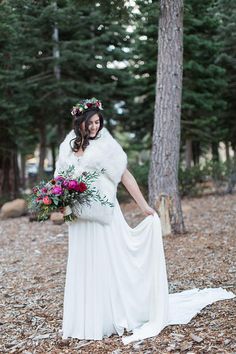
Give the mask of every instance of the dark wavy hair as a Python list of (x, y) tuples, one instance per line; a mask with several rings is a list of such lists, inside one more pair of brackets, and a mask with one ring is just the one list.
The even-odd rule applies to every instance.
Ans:
[[(99, 108), (92, 108), (85, 111), (81, 114), (75, 116), (74, 119), (73, 126), (76, 137), (71, 140), (70, 144), (72, 151), (76, 152), (82, 147), (83, 152), (89, 144), (89, 140), (95, 140), (100, 130), (103, 128), (104, 120), (103, 116)], [(97, 133), (95, 137), (91, 137), (89, 136), (90, 134), (88, 128), (90, 118), (91, 118), (96, 114), (98, 114), (100, 122), (100, 125)], [(86, 131), (82, 132), (80, 127), (83, 122), (85, 122), (85, 130)]]

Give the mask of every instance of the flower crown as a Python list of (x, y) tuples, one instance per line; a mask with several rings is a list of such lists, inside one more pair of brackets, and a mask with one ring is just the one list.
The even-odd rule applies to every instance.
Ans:
[(93, 108), (97, 108), (101, 110), (103, 110), (101, 101), (100, 101), (94, 97), (90, 99), (86, 99), (79, 102), (74, 106), (72, 108), (71, 112), (72, 116), (76, 116), (82, 114), (85, 110)]

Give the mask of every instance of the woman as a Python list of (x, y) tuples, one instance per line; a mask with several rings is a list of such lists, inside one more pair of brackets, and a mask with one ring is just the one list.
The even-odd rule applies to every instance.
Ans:
[[(72, 110), (74, 121), (74, 128), (67, 136), (60, 147), (55, 176), (62, 170), (67, 169), (70, 165), (74, 165), (78, 175), (85, 171), (106, 170), (97, 181), (95, 185), (109, 200), (114, 203), (114, 207), (103, 206), (95, 201), (90, 208), (84, 206), (77, 221), (69, 224), (69, 250), (65, 289), (63, 323), (63, 338), (74, 338), (99, 340), (114, 333), (122, 336), (125, 329), (134, 333), (130, 336), (122, 338), (124, 345), (136, 340), (156, 336), (166, 325), (188, 323), (203, 307), (215, 301), (234, 297), (233, 292), (228, 292), (221, 288), (215, 289), (193, 289), (174, 294), (168, 294), (168, 286), (160, 223), (158, 215), (147, 203), (140, 190), (135, 179), (127, 168), (127, 157), (122, 148), (103, 126), (102, 106), (100, 101), (93, 98), (79, 102)], [(137, 226), (133, 229), (129, 227), (124, 218), (116, 197), (117, 185), (121, 181), (140, 208), (147, 217)]]

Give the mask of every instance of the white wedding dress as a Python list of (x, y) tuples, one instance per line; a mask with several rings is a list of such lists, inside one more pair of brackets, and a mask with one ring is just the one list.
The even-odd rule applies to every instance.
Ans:
[(168, 294), (168, 286), (161, 230), (160, 221), (157, 214), (148, 216), (138, 225), (134, 228), (129, 227), (121, 211), (118, 201), (116, 200), (112, 222), (107, 226), (94, 221), (77, 221), (69, 225), (69, 250), (65, 289), (63, 323), (63, 340), (69, 337), (90, 340), (100, 340), (115, 333), (122, 337), (125, 329), (131, 332), (129, 336), (123, 336), (122, 340), (125, 345), (133, 341), (158, 335), (162, 329), (168, 325), (188, 323), (202, 308), (218, 300), (231, 299), (236, 295), (221, 288), (192, 289), (173, 294)]

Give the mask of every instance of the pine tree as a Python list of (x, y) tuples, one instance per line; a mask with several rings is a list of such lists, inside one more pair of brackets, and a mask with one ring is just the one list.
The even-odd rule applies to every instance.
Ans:
[(133, 14), (131, 23), (134, 27), (134, 31), (131, 35), (132, 44), (130, 56), (130, 75), (128, 75), (126, 84), (128, 88), (126, 100), (126, 117), (125, 122), (129, 123), (130, 130), (135, 133), (135, 140), (139, 141), (147, 136), (149, 136), (147, 148), (151, 146), (151, 134), (153, 127), (154, 106), (155, 98), (155, 89), (157, 49), (157, 39), (158, 35), (157, 31), (158, 15), (158, 0), (148, 1), (149, 0), (141, 1), (136, 1), (136, 6), (138, 6), (138, 12)]
[[(11, 94), (2, 96), (1, 106), (6, 108), (6, 121), (9, 117), (9, 109), (19, 127), (17, 138), (12, 140), (24, 154), (32, 151), (32, 145), (40, 144), (40, 168), (39, 179), (43, 173), (43, 165), (47, 146), (52, 146), (53, 150), (59, 143), (65, 133), (65, 124), (69, 128), (71, 124), (70, 107), (81, 98), (96, 96), (102, 100), (106, 109), (108, 125), (112, 121), (110, 116), (115, 113), (114, 104), (122, 98), (122, 70), (114, 68), (110, 64), (115, 60), (121, 62), (127, 57), (122, 47), (127, 46), (128, 38), (123, 21), (119, 21), (119, 15), (122, 11), (117, 2), (111, 13), (107, 1), (101, 6), (95, 2), (86, 3), (82, 1), (77, 2), (62, 0), (57, 2), (25, 0), (10, 1), (4, 3), (2, 14), (2, 26), (14, 25), (13, 20), (8, 14), (13, 14), (17, 25), (16, 32), (2, 40), (2, 46), (10, 57), (14, 57), (14, 61), (6, 67), (6, 62), (2, 56), (2, 68), (5, 81), (11, 89)], [(14, 123), (9, 131), (14, 136)], [(3, 88), (7, 87), (3, 80), (1, 83)], [(59, 36), (55, 39), (55, 28)], [(55, 47), (60, 55), (55, 55)], [(60, 71), (60, 75), (56, 74)]]
[(163, 234), (167, 234), (171, 232), (171, 227), (175, 233), (181, 233), (185, 231), (180, 198), (178, 187), (178, 175), (180, 136), (181, 101), (182, 85), (183, 49), (183, 0), (178, 0), (174, 2), (170, 0), (160, 0), (160, 14), (158, 30), (158, 53), (157, 76), (154, 126), (153, 135), (153, 140), (149, 178), (149, 200), (151, 205), (159, 210), (161, 218)]
[(23, 88), (21, 84), (23, 77), (22, 70), (19, 58), (18, 48), (18, 44), (20, 37), (20, 26), (16, 12), (8, 2), (3, 2), (0, 6), (0, 30), (1, 34), (0, 43), (0, 74), (1, 78), (0, 83), (0, 89), (1, 93), (0, 98), (1, 115), (0, 116), (1, 121), (0, 142), (0, 167), (1, 171), (0, 196), (4, 199), (9, 198), (13, 198), (17, 196), (20, 183), (20, 179), (17, 158), (20, 145), (23, 148), (24, 143), (21, 138), (22, 132), (27, 125), (25, 116), (26, 106), (21, 100), (23, 93), (21, 89)]
[[(236, 78), (236, 49), (235, 45), (236, 39), (236, 5), (235, 1), (229, 0), (219, 0), (216, 5), (217, 16), (219, 20), (220, 25), (218, 28), (218, 36), (217, 40), (223, 43), (218, 60), (219, 64), (225, 68), (226, 72), (225, 77), (227, 82), (227, 86), (223, 93), (223, 99), (227, 102), (227, 106), (223, 115), (222, 116), (224, 130), (226, 131), (224, 139), (226, 146), (226, 150), (229, 170), (230, 172), (228, 191), (232, 192), (233, 187), (236, 182), (236, 122), (235, 118), (236, 112), (236, 84), (235, 86)], [(231, 160), (230, 161), (229, 150), (230, 145), (234, 152), (233, 164)]]
[[(227, 104), (221, 95), (226, 87), (225, 72), (224, 68), (218, 63), (218, 59), (222, 44), (222, 42), (216, 40), (219, 23), (214, 6), (214, 1), (207, 2), (194, 0), (187, 2), (185, 7), (184, 28), (184, 65), (183, 88), (182, 125), (182, 140), (186, 142), (186, 147), (190, 150), (186, 153), (197, 163), (201, 154), (212, 145), (214, 153), (220, 140), (223, 139), (225, 131), (223, 129), (221, 116)], [(191, 162), (188, 158), (187, 167)]]

